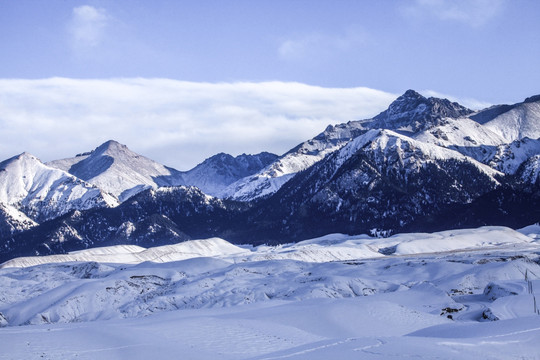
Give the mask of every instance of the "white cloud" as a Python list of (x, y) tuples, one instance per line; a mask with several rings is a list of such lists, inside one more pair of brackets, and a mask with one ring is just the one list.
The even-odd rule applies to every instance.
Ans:
[(279, 57), (285, 60), (304, 60), (308, 58), (315, 59), (322, 57), (326, 57), (345, 52), (356, 48), (364, 43), (366, 38), (364, 32), (357, 28), (352, 28), (342, 34), (334, 35), (319, 33), (310, 33), (283, 40), (278, 48)]
[(280, 154), (323, 131), (326, 126), (355, 119), (369, 118), (384, 110), (397, 95), (366, 88), (325, 88), (296, 83), (273, 82), (253, 83), (199, 83), (160, 79), (81, 80), (60, 78), (38, 80), (0, 80), (0, 159), (5, 159), (24, 151), (32, 153), (45, 161), (66, 157), (93, 149), (108, 139), (114, 139), (129, 146), (133, 150), (167, 165), (183, 170), (189, 169), (206, 158), (221, 151), (234, 154), (268, 151)]
[(502, 12), (505, 0), (415, 0), (411, 3), (403, 8), (405, 14), (415, 17), (434, 17), (440, 20), (449, 21), (456, 21), (464, 23), (474, 27), (478, 27), (485, 24)]
[(71, 38), (72, 46), (76, 49), (92, 48), (98, 46), (103, 40), (105, 35), (105, 31), (110, 18), (105, 9), (101, 8), (97, 8), (87, 5), (85, 5), (73, 8), (72, 16), (68, 28)]

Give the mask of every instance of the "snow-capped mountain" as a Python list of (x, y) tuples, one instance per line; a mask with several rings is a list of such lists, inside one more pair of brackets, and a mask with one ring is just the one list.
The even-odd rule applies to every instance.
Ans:
[[(61, 170), (47, 166), (34, 156), (27, 153), (23, 153), (0, 163), (0, 202), (21, 212), (34, 221), (39, 222), (55, 218), (73, 210), (83, 210), (104, 207), (114, 207), (118, 204), (115, 198), (104, 192), (99, 188)], [(24, 224), (29, 222), (23, 219)], [(21, 218), (17, 214), (15, 217)]]
[[(448, 123), (447, 119), (464, 117), (474, 112), (462, 106), (444, 99), (426, 98), (413, 90), (408, 90), (391, 104), (388, 109), (372, 119), (355, 121), (328, 127), (324, 132), (292, 149), (273, 163), (258, 173), (233, 183), (221, 193), (220, 197), (243, 201), (249, 201), (259, 198), (270, 196), (299, 172), (309, 168), (329, 154), (337, 150), (354, 138), (371, 129), (389, 129), (409, 134), (417, 133), (430, 128)], [(503, 142), (496, 134), (490, 134), (485, 137), (495, 137), (494, 141), (497, 145)], [(468, 124), (462, 126), (465, 133), (472, 125)]]
[(435, 215), (446, 206), (453, 203), (466, 204), (501, 185), (499, 181), (503, 174), (456, 151), (417, 141), (389, 130), (372, 130), (356, 138), (309, 169), (301, 173), (286, 184), (253, 215), (252, 222), (260, 222), (269, 217), (274, 221), (270, 223), (274, 235), (295, 239), (303, 236), (316, 234), (322, 228), (329, 233), (340, 230), (350, 233), (368, 233), (373, 229), (394, 231), (406, 228), (420, 219), (426, 219)]
[[(371, 119), (355, 121), (328, 127), (316, 137), (300, 144), (280, 157), (266, 153), (234, 157), (219, 153), (188, 172), (180, 172), (166, 167), (132, 152), (122, 145), (110, 140), (90, 153), (50, 163), (117, 195), (124, 202), (116, 208), (73, 212), (38, 226), (20, 220), (9, 223), (33, 228), (19, 233), (16, 226), (7, 225), (2, 231), (10, 236), (2, 241), (12, 244), (2, 251), (4, 259), (18, 255), (61, 253), (99, 245), (130, 244), (149, 246), (168, 244), (189, 239), (218, 236), (237, 243), (277, 243), (300, 240), (333, 232), (387, 234), (399, 231), (437, 231), (456, 227), (490, 225), (523, 226), (540, 220), (540, 139), (521, 136), (532, 135), (540, 122), (536, 110), (540, 97), (532, 97), (519, 104), (494, 107), (477, 113), (444, 99), (428, 98), (410, 90), (393, 102), (387, 110)], [(518, 138), (509, 142), (502, 132), (511, 127)], [(183, 186), (163, 187), (188, 183), (204, 190)], [(204, 192), (221, 195), (212, 198)]]
[(128, 147), (113, 140), (109, 140), (91, 152), (80, 154), (72, 158), (51, 161), (47, 165), (66, 171), (79, 178), (88, 182), (117, 197), (122, 202), (147, 188), (154, 188), (185, 185), (198, 187), (209, 195), (216, 195), (233, 182), (257, 172), (275, 160), (278, 156), (265, 152), (254, 155), (241, 155), (234, 157), (228, 154), (220, 153), (206, 160), (189, 171), (179, 171), (173, 168), (165, 166), (132, 151)]
[(147, 188), (155, 188), (165, 186), (183, 185), (184, 181), (180, 172), (174, 169), (165, 166), (132, 151), (128, 147), (113, 140), (109, 140), (91, 152), (73, 158), (54, 161), (47, 164), (50, 166), (60, 168), (79, 178), (88, 182), (117, 197), (121, 202)]
[(234, 157), (228, 154), (220, 153), (209, 158), (191, 170), (182, 173), (184, 184), (198, 187), (205, 193), (214, 196), (219, 196), (227, 186), (236, 181), (258, 172), (276, 160), (279, 156), (267, 152), (263, 152), (255, 155), (248, 155), (244, 154)]

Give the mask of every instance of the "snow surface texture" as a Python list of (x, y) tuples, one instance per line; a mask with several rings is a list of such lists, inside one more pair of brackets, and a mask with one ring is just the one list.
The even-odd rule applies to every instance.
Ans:
[[(78, 359), (144, 359), (159, 354), (160, 358), (219, 359), (310, 359), (347, 358), (380, 359), (412, 357), (446, 359), (506, 359), (537, 358), (540, 333), (540, 316), (534, 312), (534, 298), (540, 296), (540, 226), (534, 225), (517, 232), (507, 228), (491, 227), (426, 234), (402, 234), (383, 239), (335, 234), (298, 243), (279, 246), (238, 247), (216, 238), (151, 249), (129, 246), (85, 250), (63, 256), (43, 258), (43, 265), (33, 266), (24, 259), (16, 259), (4, 264), (0, 274), (0, 359)], [(76, 257), (87, 262), (72, 262)]]

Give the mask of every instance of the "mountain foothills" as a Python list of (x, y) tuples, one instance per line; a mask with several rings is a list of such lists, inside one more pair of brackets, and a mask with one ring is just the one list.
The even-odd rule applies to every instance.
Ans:
[(534, 96), (514, 105), (499, 105), (475, 112), (447, 99), (427, 98), (409, 89), (380, 114), (371, 119), (359, 120), (327, 127), (321, 134), (300, 144), (281, 156), (268, 153), (236, 156), (219, 154), (184, 172), (167, 167), (135, 153), (115, 141), (108, 141), (90, 152), (45, 164), (32, 155), (24, 153), (0, 163), (0, 262), (18, 256), (56, 254), (97, 246), (125, 244), (148, 247), (217, 236), (235, 243), (270, 244), (298, 241), (330, 233), (367, 234), (378, 236), (401, 232), (436, 231), (455, 228), (494, 225), (520, 227), (540, 221), (540, 96)]

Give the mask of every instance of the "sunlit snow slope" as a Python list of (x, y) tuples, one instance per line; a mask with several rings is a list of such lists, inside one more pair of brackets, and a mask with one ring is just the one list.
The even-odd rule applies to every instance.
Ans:
[(184, 181), (179, 171), (167, 167), (134, 152), (116, 141), (110, 140), (101, 145), (89, 154), (67, 159), (50, 162), (49, 165), (61, 168), (117, 197), (121, 202), (148, 187), (156, 188), (162, 186), (183, 185)]
[(27, 153), (23, 153), (0, 163), (0, 202), (16, 209), (35, 221), (39, 222), (54, 218), (66, 213), (71, 210), (81, 210), (99, 207), (112, 207), (118, 204), (117, 200), (97, 187), (90, 184), (64, 171), (47, 166), (34, 156)]

